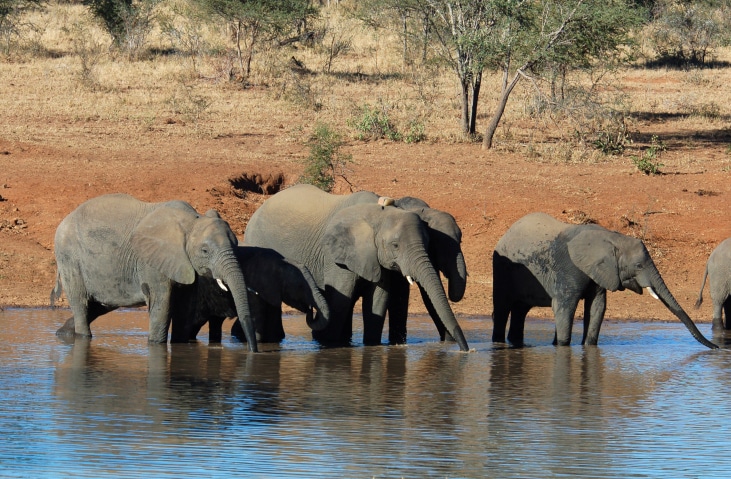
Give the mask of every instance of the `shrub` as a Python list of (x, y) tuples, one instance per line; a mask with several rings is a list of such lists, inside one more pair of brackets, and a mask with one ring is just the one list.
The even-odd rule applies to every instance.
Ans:
[(305, 169), (299, 181), (302, 183), (311, 184), (325, 191), (331, 191), (335, 183), (336, 175), (346, 179), (345, 172), (346, 165), (352, 161), (352, 156), (343, 154), (340, 150), (344, 143), (340, 134), (332, 130), (327, 124), (316, 124), (314, 132), (309, 141), (310, 154), (305, 161)]
[(711, 1), (686, 2), (675, 0), (661, 0), (655, 7), (655, 20), (652, 25), (651, 34), (651, 43), (661, 62), (683, 67), (690, 65), (701, 65), (707, 61), (709, 54), (723, 43), (723, 39), (728, 33), (727, 16), (722, 1), (719, 5)]
[(660, 173), (660, 168), (664, 166), (663, 164), (659, 162), (658, 157), (659, 153), (665, 151), (666, 147), (663, 142), (659, 141), (657, 136), (653, 135), (651, 142), (651, 146), (646, 150), (643, 153), (640, 157), (636, 156), (631, 156), (633, 162), (640, 171), (647, 175), (654, 175)]
[(397, 141), (401, 140), (401, 135), (396, 129), (390, 120), (387, 112), (385, 108), (379, 109), (366, 104), (359, 108), (356, 118), (348, 121), (349, 125), (358, 131), (356, 138), (360, 140), (377, 140), (382, 138), (386, 138), (393, 141)]

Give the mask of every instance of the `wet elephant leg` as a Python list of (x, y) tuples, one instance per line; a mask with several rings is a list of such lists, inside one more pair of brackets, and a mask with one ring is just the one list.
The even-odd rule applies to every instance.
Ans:
[[(729, 297), (728, 297), (724, 303), (723, 307), (725, 319), (725, 329), (731, 329), (731, 296)], [(715, 316), (714, 318), (714, 326), (715, 324)], [(719, 321), (720, 323), (720, 318)]]
[[(224, 317), (211, 317), (208, 322), (209, 326), (209, 343), (220, 343), (222, 340), (222, 325), (225, 319)], [(238, 321), (235, 322), (238, 324)]]
[(570, 345), (573, 324), (575, 312), (578, 305), (578, 300), (574, 301), (566, 300), (560, 301), (553, 298), (552, 307), (554, 313), (556, 334), (554, 340), (554, 345), (562, 346), (566, 346)]
[(366, 345), (380, 345), (382, 341), (382, 334), (384, 326), (387, 306), (390, 301), (390, 294), (382, 287), (373, 284), (371, 287), (367, 288), (363, 295), (362, 307), (363, 315), (363, 343)]
[(262, 343), (277, 343), (282, 341), (285, 337), (285, 332), (283, 326), (282, 310), (281, 303), (277, 306), (262, 302), (256, 308), (256, 314), (252, 308), (252, 315), (255, 315), (257, 335)]
[(532, 306), (522, 302), (517, 302), (513, 304), (510, 314), (510, 325), (508, 335), (508, 341), (512, 346), (521, 347), (524, 345), (524, 330), (526, 317)]
[[(115, 307), (106, 306), (91, 300), (87, 305), (87, 320), (89, 324), (99, 317), (118, 308)], [(73, 317), (68, 318), (65, 324), (57, 330), (56, 334), (60, 336), (72, 336), (75, 332), (75, 318)]]
[(510, 306), (507, 301), (495, 298), (494, 302), (493, 319), (493, 326), (492, 341), (502, 343), (506, 342), (506, 329), (510, 313)]
[(407, 329), (408, 309), (410, 286), (408, 282), (405, 278), (400, 277), (393, 279), (390, 285), (388, 304), (389, 344), (405, 344), (407, 340)]
[(729, 303), (729, 298), (727, 298), (725, 302), (721, 303), (714, 301), (713, 304), (713, 311), (712, 330), (724, 330), (724, 312), (727, 320), (728, 316), (727, 303)]

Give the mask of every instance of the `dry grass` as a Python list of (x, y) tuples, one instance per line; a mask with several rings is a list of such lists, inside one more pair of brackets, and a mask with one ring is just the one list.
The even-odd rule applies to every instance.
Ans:
[[(331, 9), (322, 24), (326, 32), (322, 47), (257, 52), (249, 89), (228, 78), (233, 59), (224, 52), (228, 44), (224, 28), (187, 24), (178, 17), (176, 24), (180, 32), (201, 34), (207, 50), (181, 55), (147, 54), (142, 61), (130, 61), (109, 51), (109, 38), (90, 17), (82, 5), (50, 4), (46, 11), (33, 13), (29, 20), (41, 30), (27, 33), (35, 48), (6, 58), (0, 74), (0, 125), (7, 139), (38, 143), (58, 143), (78, 136), (102, 149), (123, 147), (127, 144), (153, 144), (157, 135), (183, 139), (191, 135), (212, 137), (236, 135), (256, 124), (255, 118), (279, 118), (289, 141), (304, 141), (316, 121), (325, 122), (354, 137), (349, 121), (366, 104), (383, 109), (400, 132), (406, 132), (412, 123), (422, 124), (428, 140), (444, 142), (465, 141), (458, 132), (459, 92), (454, 75), (446, 70), (403, 68), (398, 39), (368, 31)], [(631, 128), (635, 130), (652, 123), (661, 135), (687, 140), (728, 123), (730, 107), (725, 70), (649, 70), (637, 68), (620, 72), (611, 82), (621, 88), (623, 108), (630, 113)], [(574, 133), (577, 128), (598, 128), (595, 118), (536, 113), (536, 91), (526, 81), (515, 90), (495, 142), (498, 148), (521, 152), (537, 161), (583, 163), (607, 161), (585, 142), (577, 145)], [(497, 102), (499, 78), (489, 74), (484, 80), (478, 126), (485, 124), (492, 106)], [(157, 29), (148, 40), (149, 51), (171, 51), (171, 39)], [(697, 167), (687, 155), (664, 161), (680, 169)], [(350, 47), (334, 58), (327, 46), (339, 42)], [(648, 144), (650, 134), (636, 135), (634, 149)], [(161, 7), (170, 19), (176, 5), (165, 2)], [(616, 90), (607, 88), (605, 96), (619, 98)], [(719, 53), (721, 61), (730, 58), (729, 51)], [(87, 41), (79, 45), (79, 32), (84, 32)], [(293, 57), (303, 68), (293, 69)], [(330, 74), (322, 73), (329, 63)]]

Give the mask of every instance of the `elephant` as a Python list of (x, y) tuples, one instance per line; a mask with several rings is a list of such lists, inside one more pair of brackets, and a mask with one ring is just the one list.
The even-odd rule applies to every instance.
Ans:
[[(416, 213), (426, 225), (429, 237), (428, 257), (438, 272), (444, 275), (448, 282), (448, 296), (450, 301), (457, 302), (463, 298), (466, 289), (467, 273), (464, 255), (461, 249), (462, 232), (453, 216), (446, 212), (431, 208), (425, 201), (414, 197), (393, 198), (393, 205), (398, 208)], [(387, 302), (389, 326), (389, 344), (402, 344), (406, 342), (408, 309), (410, 288), (408, 280), (396, 272), (389, 271), (392, 277), (390, 281), (390, 290), (383, 296), (376, 295), (373, 308), (380, 311), (384, 308), (378, 301)], [(441, 340), (452, 339), (445, 329), (428, 295), (423, 287), (419, 286), (423, 301), (439, 332)], [(384, 323), (373, 322), (375, 324), (364, 324), (364, 336), (371, 342), (380, 341)], [(379, 197), (374, 193), (371, 201), (377, 202)]]
[[(712, 330), (718, 330), (731, 329), (731, 238), (728, 238), (719, 244), (712, 252), (707, 261), (701, 286), (695, 308), (697, 309), (701, 306), (703, 299), (703, 291), (707, 278), (709, 281), (709, 286), (710, 294), (713, 304), (713, 315)], [(723, 319), (725, 315), (725, 324)]]
[[(249, 246), (238, 246), (234, 251), (249, 291), (248, 300), (255, 327), (257, 341), (263, 343), (280, 342), (285, 336), (281, 318), (282, 302), (306, 314), (308, 326), (316, 330), (326, 326), (329, 315), (329, 308), (325, 299), (307, 268), (284, 257), (272, 249)], [(187, 287), (190, 291), (188, 296), (192, 301), (179, 303), (180, 314), (175, 314), (173, 320), (173, 335), (184, 340), (195, 340), (198, 333), (205, 323), (209, 322), (209, 343), (221, 342), (222, 324), (227, 317), (237, 316), (234, 299), (230, 292), (222, 291), (213, 279), (201, 278), (198, 282)], [(239, 323), (235, 322), (232, 327), (232, 335), (243, 341), (247, 341)], [(321, 313), (316, 322), (313, 314), (313, 307)]]
[(661, 301), (687, 328), (696, 340), (712, 350), (718, 347), (705, 338), (669, 291), (642, 241), (594, 224), (572, 225), (561, 222), (544, 213), (530, 213), (514, 223), (497, 243), (493, 253), (493, 342), (505, 342), (505, 329), (510, 315), (509, 343), (518, 346), (523, 345), (525, 317), (531, 308), (552, 306), (556, 325), (555, 345), (570, 345), (574, 315), (580, 299), (584, 299), (584, 328), (582, 344), (596, 345), (606, 308), (606, 292), (628, 289), (641, 294), (646, 287), (650, 294)]
[(73, 315), (73, 329), (69, 323), (57, 331), (59, 335), (71, 334), (91, 338), (90, 324), (98, 317), (120, 307), (148, 306), (150, 320), (148, 341), (155, 343), (167, 343), (174, 303), (185, 300), (185, 285), (190, 285), (203, 278), (214, 278), (217, 284), (231, 292), (236, 306), (236, 311), (252, 352), (257, 352), (257, 342), (249, 309), (246, 284), (234, 251), (238, 241), (229, 225), (212, 209), (202, 216), (188, 203), (177, 200), (159, 203), (147, 203), (125, 194), (109, 194), (91, 199), (81, 204), (60, 223), (55, 233), (55, 254), (57, 265), (56, 284), (50, 295), (51, 307), (65, 290)]
[[(330, 309), (330, 319), (326, 328), (321, 331), (313, 331), (313, 337), (323, 343), (348, 343), (352, 335), (352, 318), (355, 302), (362, 296), (364, 324), (383, 322), (385, 312), (373, 309), (375, 290), (388, 291), (390, 276), (383, 272), (394, 271), (411, 281), (415, 281), (425, 290), (441, 322), (463, 351), (468, 351), (467, 342), (450, 306), (439, 276), (428, 255), (429, 236), (425, 224), (417, 214), (390, 205), (373, 203), (373, 192), (359, 192), (348, 195), (332, 195), (310, 185), (298, 184), (277, 193), (265, 201), (252, 216), (245, 231), (244, 244), (250, 246), (263, 246), (273, 248), (284, 256), (303, 263), (310, 271), (324, 294)], [(367, 345), (370, 339), (364, 336)]]

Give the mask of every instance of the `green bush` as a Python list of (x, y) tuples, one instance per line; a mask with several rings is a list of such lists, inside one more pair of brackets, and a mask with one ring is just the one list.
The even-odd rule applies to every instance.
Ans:
[(646, 150), (645, 150), (641, 156), (631, 156), (633, 162), (640, 171), (647, 175), (654, 175), (660, 173), (660, 168), (664, 166), (657, 157), (658, 157), (659, 153), (665, 151), (666, 147), (663, 142), (659, 141), (657, 136), (653, 135), (651, 142), (651, 146)]
[(299, 183), (311, 184), (325, 191), (331, 191), (335, 183), (335, 177), (339, 176), (346, 179), (345, 174), (346, 165), (352, 161), (352, 156), (344, 154), (340, 151), (344, 143), (340, 134), (332, 130), (328, 125), (320, 123), (316, 125), (315, 130), (308, 143), (311, 152), (305, 162), (305, 168)]
[(376, 140), (384, 138), (394, 141), (400, 141), (402, 137), (390, 120), (385, 108), (381, 109), (366, 104), (360, 107), (356, 117), (348, 122), (350, 126), (358, 131), (357, 139), (362, 140)]

